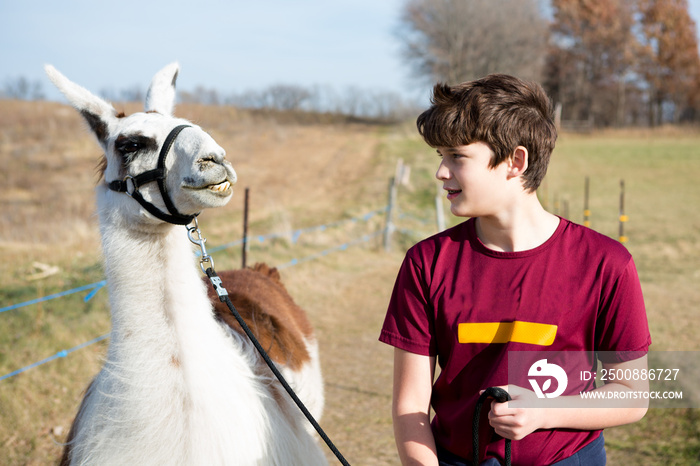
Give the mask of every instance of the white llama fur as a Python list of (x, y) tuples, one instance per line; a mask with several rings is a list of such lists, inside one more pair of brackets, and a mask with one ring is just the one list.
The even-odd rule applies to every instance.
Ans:
[[(327, 464), (312, 428), (261, 360), (248, 340), (216, 320), (185, 228), (158, 221), (129, 196), (109, 190), (103, 180), (97, 187), (97, 203), (112, 317), (112, 331), (105, 364), (88, 389), (75, 422), (70, 464), (197, 465), (304, 465)], [(158, 148), (135, 156), (126, 169), (131, 176), (154, 168), (162, 142), (173, 127), (190, 122), (172, 117), (178, 64), (171, 64), (154, 76), (146, 101), (146, 112), (119, 118), (112, 106), (47, 66), (47, 74), (73, 105), (86, 118), (106, 153), (106, 182), (124, 178), (124, 168), (114, 145), (118, 135), (137, 134), (156, 140)], [(224, 150), (206, 133), (194, 124), (177, 137), (166, 160), (168, 190), (178, 211), (186, 215), (226, 204), (231, 197), (231, 189), (182, 189), (183, 182), (202, 186), (235, 181), (235, 173), (224, 157)], [(307, 340), (311, 361), (298, 371), (279, 367), (312, 413), (318, 418), (323, 410), (323, 392), (316, 340)], [(143, 197), (165, 211), (156, 183), (149, 183), (140, 189)]]

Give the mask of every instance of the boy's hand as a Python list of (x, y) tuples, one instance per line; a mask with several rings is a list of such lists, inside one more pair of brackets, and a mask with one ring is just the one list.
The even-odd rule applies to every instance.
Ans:
[[(513, 440), (520, 440), (534, 431), (544, 426), (544, 417), (546, 413), (545, 409), (541, 408), (513, 408), (508, 406), (509, 402), (500, 403), (494, 399), (491, 403), (491, 408), (488, 415), (490, 425), (494, 428), (496, 433), (501, 436)], [(498, 387), (507, 390), (513, 400), (537, 400), (536, 394), (532, 391), (524, 388), (512, 385)], [(521, 404), (528, 405), (526, 402)]]

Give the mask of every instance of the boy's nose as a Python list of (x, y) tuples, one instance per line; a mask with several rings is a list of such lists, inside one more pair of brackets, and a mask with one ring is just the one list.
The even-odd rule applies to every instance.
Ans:
[(442, 180), (449, 179), (449, 170), (445, 167), (443, 162), (441, 162), (435, 175), (435, 176), (438, 180)]

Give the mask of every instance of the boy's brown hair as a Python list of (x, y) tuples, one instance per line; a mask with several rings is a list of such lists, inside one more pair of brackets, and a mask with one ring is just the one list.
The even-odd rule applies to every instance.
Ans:
[(490, 164), (492, 168), (509, 159), (518, 145), (528, 149), (528, 167), (523, 176), (523, 188), (532, 193), (537, 189), (545, 175), (551, 154), (555, 145), (557, 133), (552, 117), (553, 113), (550, 100), (539, 84), (525, 81), (509, 75), (493, 74), (480, 79), (453, 86), (442, 84), (435, 85), (431, 101), (432, 106), (417, 118), (417, 129), (429, 146), (436, 147), (454, 147), (479, 142), (487, 144), (495, 154)]

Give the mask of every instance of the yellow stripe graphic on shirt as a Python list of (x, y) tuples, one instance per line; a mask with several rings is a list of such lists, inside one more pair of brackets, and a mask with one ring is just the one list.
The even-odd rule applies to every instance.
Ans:
[(548, 346), (553, 343), (557, 332), (557, 325), (518, 321), (512, 322), (460, 323), (458, 327), (458, 339), (459, 343), (506, 343), (510, 342), (531, 344), (535, 345)]

